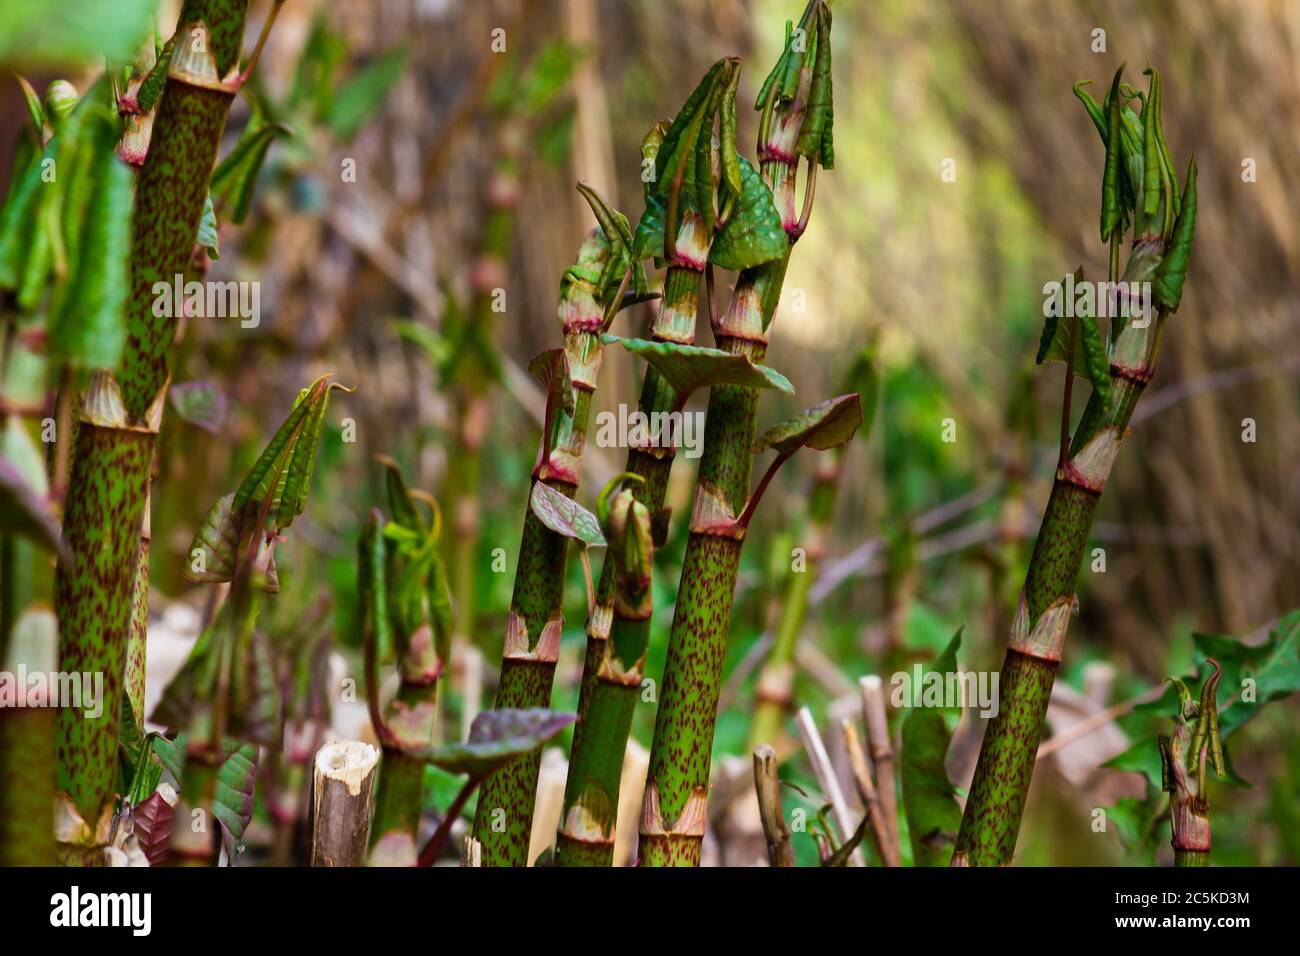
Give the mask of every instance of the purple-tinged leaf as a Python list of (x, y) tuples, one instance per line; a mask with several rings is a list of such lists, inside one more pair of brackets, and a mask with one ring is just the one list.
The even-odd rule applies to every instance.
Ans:
[(134, 833), (141, 849), (152, 866), (158, 866), (164, 861), (169, 846), (174, 807), (178, 798), (176, 791), (164, 781), (153, 794), (133, 810)]
[(548, 528), (557, 533), (580, 542), (585, 547), (604, 547), (606, 542), (601, 532), (598, 518), (582, 506), (542, 481), (536, 481), (530, 496), (530, 507), (534, 515)]
[(627, 339), (605, 333), (601, 340), (606, 344), (616, 344), (643, 358), (667, 380), (677, 394), (679, 405), (696, 389), (720, 385), (732, 385), (750, 388), (771, 388), (789, 394), (794, 392), (794, 386), (780, 373), (767, 365), (756, 365), (747, 356), (710, 348), (639, 339)]
[(542, 746), (576, 720), (576, 715), (540, 708), (526, 709), (501, 709), (481, 712), (472, 723), (468, 740), (460, 744), (451, 744), (414, 751), (412, 756), (453, 773), (462, 773), (472, 776), (482, 776), (513, 760)]

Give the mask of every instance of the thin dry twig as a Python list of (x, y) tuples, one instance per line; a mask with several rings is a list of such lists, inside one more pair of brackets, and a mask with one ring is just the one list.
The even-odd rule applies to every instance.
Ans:
[(871, 830), (879, 856), (888, 867), (899, 866), (901, 862), (899, 848), (894, 842), (881, 805), (878, 792), (872, 779), (867, 756), (852, 720), (845, 718), (841, 720), (841, 731), (856, 787), (870, 822)]
[(791, 867), (795, 865), (789, 830), (784, 819), (775, 751), (770, 745), (763, 744), (756, 747), (753, 752), (754, 781), (770, 865), (774, 867)]
[(895, 779), (894, 755), (887, 722), (883, 686), (880, 676), (873, 674), (860, 678), (859, 683), (862, 695), (864, 716), (880, 802), (889, 829), (891, 844), (896, 847), (901, 847)]
[[(805, 750), (824, 797), (830, 803), (843, 839), (847, 841), (855, 832), (858, 824), (854, 821), (821, 737), (809, 708), (803, 707), (798, 711), (797, 720)], [(864, 865), (860, 851), (855, 849), (850, 858), (852, 865), (857, 866)]]

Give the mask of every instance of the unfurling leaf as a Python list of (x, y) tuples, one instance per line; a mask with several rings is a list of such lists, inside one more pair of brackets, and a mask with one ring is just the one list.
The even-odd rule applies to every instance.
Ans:
[(784, 457), (802, 447), (825, 450), (845, 443), (851, 439), (863, 421), (861, 399), (857, 393), (850, 393), (827, 400), (768, 430), (753, 443), (751, 450), (755, 455), (770, 447)]
[(576, 715), (538, 708), (530, 709), (499, 709), (481, 712), (473, 721), (467, 741), (459, 744), (450, 744), (413, 751), (412, 756), (450, 772), (467, 774), (472, 777), (482, 776), (515, 759), (539, 748), (576, 720)]
[[(918, 866), (944, 866), (948, 864), (961, 820), (961, 810), (956, 799), (956, 792), (944, 768), (951, 737), (945, 715), (956, 716), (958, 707), (914, 706), (903, 720), (900, 773), (905, 814), (912, 845), (914, 864)], [(957, 673), (957, 654), (962, 635), (960, 629), (929, 670), (940, 675)]]
[[(187, 578), (198, 582), (231, 581), (241, 558), (241, 542), (245, 545), (255, 528), (267, 536), (273, 536), (288, 528), (305, 509), (331, 391), (344, 387), (329, 382), (327, 374), (301, 391), (289, 415), (263, 451), (236, 492), (218, 500), (205, 517), (191, 545), (190, 555), (201, 554), (202, 566), (196, 567), (193, 560), (186, 562), (183, 572)], [(267, 585), (273, 587), (274, 576), (273, 563), (267, 567)], [(258, 525), (263, 508), (266, 513), (265, 526)]]
[(806, 111), (796, 144), (796, 154), (807, 157), (827, 169), (833, 168), (834, 160), (832, 131), (833, 125), (833, 88), (831, 70), (831, 10), (824, 2), (817, 5), (816, 24), (816, 47)]
[(577, 541), (585, 547), (604, 547), (606, 543), (596, 517), (579, 504), (542, 481), (535, 481), (530, 496), (530, 510), (551, 531)]
[(639, 339), (627, 339), (607, 334), (601, 337), (606, 344), (617, 344), (643, 358), (663, 376), (676, 392), (679, 406), (696, 389), (720, 385), (733, 385), (751, 388), (773, 388), (785, 393), (794, 393), (794, 386), (780, 373), (768, 366), (755, 364), (747, 356), (710, 348)]

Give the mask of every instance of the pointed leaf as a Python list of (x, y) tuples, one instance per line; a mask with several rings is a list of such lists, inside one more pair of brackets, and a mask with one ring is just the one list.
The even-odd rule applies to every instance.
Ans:
[(1178, 310), (1195, 234), (1197, 207), (1196, 183), (1197, 171), (1194, 157), (1189, 163), (1181, 205), (1181, 210), (1165, 254), (1156, 271), (1153, 281), (1153, 294), (1157, 303), (1173, 312)]
[(1102, 188), (1101, 211), (1101, 240), (1107, 242), (1121, 222), (1125, 211), (1123, 207), (1121, 186), (1122, 174), (1121, 164), (1122, 154), (1122, 99), (1119, 90), (1123, 67), (1115, 73), (1108, 101), (1106, 152)]
[(211, 179), (211, 195), (216, 202), (223, 204), (223, 212), (230, 210), (228, 220), (237, 224), (243, 223), (251, 207), (257, 178), (271, 144), (277, 136), (292, 134), (290, 128), (278, 122), (247, 129), (230, 154), (216, 167)]
[(165, 860), (170, 841), (174, 807), (177, 801), (176, 791), (168, 784), (164, 783), (147, 798), (133, 809), (132, 816), (136, 838), (151, 867), (161, 865)]
[(757, 171), (746, 160), (740, 158), (742, 189), (732, 214), (714, 239), (709, 256), (710, 262), (721, 268), (737, 271), (753, 267), (777, 259), (785, 254), (789, 243), (770, 190)]
[(227, 743), (225, 759), (218, 771), (212, 809), (223, 830), (223, 839), (228, 857), (233, 858), (253, 813), (253, 796), (256, 778), (259, 749), (254, 743)]
[(218, 228), (213, 197), (210, 191), (206, 197), (196, 236), (196, 245), (206, 250), (209, 258), (216, 261), (220, 258)]
[(719, 132), (722, 174), (724, 180), (732, 194), (739, 196), (743, 189), (739, 154), (736, 147), (737, 105), (737, 95), (741, 72), (739, 63), (729, 71), (727, 84), (723, 92), (720, 111)]
[(627, 339), (607, 334), (601, 337), (606, 344), (617, 344), (643, 358), (663, 376), (677, 393), (679, 405), (696, 389), (718, 385), (735, 385), (750, 388), (773, 388), (786, 393), (794, 393), (794, 386), (782, 375), (767, 365), (756, 365), (746, 356), (709, 348), (639, 339)]
[[(1109, 401), (1110, 389), (1109, 357), (1095, 316), (1055, 315), (1045, 316), (1045, 322), (1036, 359), (1037, 363), (1057, 361), (1069, 364), (1075, 375), (1086, 375), (1104, 403)], [(1086, 281), (1081, 267), (1073, 274), (1076, 289)], [(1065, 311), (1074, 312), (1074, 302), (1061, 302)]]
[(834, 164), (833, 149), (830, 145), (833, 120), (833, 94), (831, 68), (831, 43), (830, 39), (831, 13), (828, 6), (824, 3), (817, 5), (816, 26), (816, 51), (805, 115), (796, 143), (795, 152), (819, 163), (829, 170)]
[(860, 395), (851, 393), (827, 400), (770, 429), (754, 442), (751, 451), (757, 454), (768, 448), (772, 448), (782, 455), (789, 455), (802, 446), (825, 450), (843, 444), (851, 439), (863, 421)]
[(407, 48), (403, 45), (388, 51), (359, 71), (334, 92), (328, 100), (326, 122), (337, 141), (346, 143), (353, 139), (365, 123), (380, 111), (392, 89), (400, 78), (406, 62)]
[(217, 434), (224, 425), (228, 412), (228, 402), (224, 388), (216, 381), (192, 381), (172, 385), (168, 397), (173, 408), (181, 419), (212, 434)]
[(452, 744), (415, 751), (412, 756), (448, 771), (478, 777), (542, 746), (576, 720), (576, 715), (537, 708), (533, 709), (499, 709), (481, 712), (473, 721), (467, 742), (460, 744)]
[[(951, 736), (945, 715), (956, 718), (958, 707), (913, 706), (903, 721), (900, 772), (905, 814), (912, 846), (914, 864), (918, 866), (944, 866), (948, 864), (961, 820), (961, 811), (956, 800), (956, 792), (944, 767)], [(963, 635), (960, 629), (944, 651), (928, 670), (942, 677), (957, 672), (957, 652)]]
[(575, 501), (540, 480), (533, 484), (530, 496), (530, 508), (535, 516), (548, 528), (556, 533), (580, 542), (585, 547), (604, 547), (606, 543), (601, 531), (598, 519)]
[(15, 74), (25, 100), (33, 126), (33, 130), (37, 137), (43, 137), (45, 124), (44, 111), (39, 96), (29, 82), (21, 75)]

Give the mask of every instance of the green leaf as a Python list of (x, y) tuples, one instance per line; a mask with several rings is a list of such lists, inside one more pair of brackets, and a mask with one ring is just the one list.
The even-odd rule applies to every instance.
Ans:
[(632, 256), (634, 245), (633, 236), (628, 219), (625, 215), (609, 206), (603, 198), (594, 189), (584, 182), (580, 182), (576, 188), (588, 203), (611, 246), (611, 254), (601, 281), (602, 291), (612, 286), (615, 293), (630, 262), (633, 271), (632, 286), (638, 295), (646, 293), (647, 283), (641, 260)]
[(664, 236), (664, 221), (666, 213), (663, 199), (655, 193), (648, 193), (645, 202), (645, 207), (635, 233), (633, 244), (633, 258), (639, 262), (652, 257), (659, 263), (663, 260), (665, 251)]
[(1101, 202), (1101, 240), (1107, 243), (1124, 217), (1125, 210), (1122, 203), (1121, 179), (1122, 175), (1121, 163), (1123, 147), (1121, 131), (1123, 106), (1119, 88), (1123, 70), (1122, 66), (1114, 76), (1108, 102), (1106, 149)]
[(152, 112), (160, 100), (166, 85), (167, 75), (174, 49), (175, 37), (166, 42), (149, 71), (141, 82), (136, 94), (136, 104), (141, 113), (146, 114)]
[(882, 380), (879, 365), (877, 344), (873, 335), (871, 343), (859, 351), (846, 372), (840, 386), (841, 393), (855, 392), (860, 396), (862, 409), (863, 423), (862, 441), (866, 441), (872, 427), (881, 392)]
[(226, 422), (228, 411), (228, 402), (224, 388), (216, 381), (193, 381), (175, 384), (170, 388), (168, 397), (171, 405), (181, 419), (212, 434), (218, 434)]
[(769, 366), (754, 364), (749, 357), (716, 349), (639, 339), (627, 339), (605, 333), (601, 340), (606, 344), (616, 344), (643, 358), (665, 378), (675, 391), (680, 406), (696, 389), (718, 385), (735, 385), (750, 388), (773, 388), (788, 394), (794, 392), (794, 387), (784, 376)]
[(218, 235), (218, 225), (216, 217), (214, 200), (211, 191), (206, 195), (196, 237), (196, 245), (205, 249), (209, 258), (215, 260), (220, 258)]
[[(956, 792), (945, 770), (945, 759), (950, 743), (950, 734), (944, 714), (955, 717), (959, 708), (914, 706), (903, 720), (900, 773), (905, 814), (912, 846), (914, 866), (944, 866), (948, 864), (961, 820), (961, 811), (956, 800)], [(947, 647), (929, 669), (942, 679), (948, 674), (957, 672), (957, 654), (963, 632), (959, 629)]]
[(721, 103), (719, 126), (719, 136), (723, 179), (732, 194), (739, 196), (743, 190), (740, 160), (736, 145), (737, 119), (736, 114), (738, 89), (741, 71), (738, 64), (729, 74)]
[(132, 60), (152, 28), (152, 19), (157, 7), (156, 0), (118, 0), (109, 4), (99, 0), (68, 0), (55, 4), (40, 0), (6, 0), (0, 7), (0, 63), (33, 66), (87, 65), (109, 61), (126, 62)]
[(152, 741), (153, 751), (166, 770), (171, 774), (173, 781), (179, 784), (182, 779), (184, 766), (186, 758), (186, 733), (180, 733), (172, 741), (161, 735), (154, 735)]
[(1175, 313), (1179, 307), (1195, 232), (1197, 208), (1196, 180), (1198, 176), (1194, 157), (1189, 163), (1181, 204), (1181, 209), (1165, 254), (1157, 268), (1153, 281), (1153, 295), (1157, 303)]
[(835, 397), (820, 403), (768, 430), (753, 443), (751, 450), (755, 455), (771, 447), (781, 455), (788, 455), (803, 447), (825, 450), (849, 442), (863, 421), (860, 395), (855, 392)]
[(408, 529), (426, 534), (430, 531), (429, 525), (414, 500), (398, 463), (388, 456), (379, 456), (380, 463), (384, 466), (387, 495), (394, 522)]
[[(1300, 690), (1300, 609), (1282, 617), (1262, 644), (1248, 645), (1233, 637), (1197, 634), (1193, 638), (1198, 673), (1205, 672), (1209, 658), (1219, 661), (1223, 672), (1217, 696), (1220, 736), (1225, 740), (1260, 713), (1264, 705), (1290, 696)], [(1104, 767), (1143, 773), (1154, 788), (1161, 787), (1161, 757), (1155, 743), (1148, 738), (1140, 740), (1127, 750), (1106, 763)], [(1166, 714), (1175, 712), (1179, 695), (1171, 684), (1162, 697), (1138, 710)], [(1232, 769), (1230, 755), (1225, 752), (1226, 780), (1241, 785), (1246, 784)]]
[(230, 154), (216, 167), (211, 179), (211, 197), (222, 206), (224, 215), (228, 207), (234, 209), (227, 218), (238, 225), (244, 221), (252, 205), (257, 178), (271, 144), (279, 136), (292, 134), (290, 128), (280, 122), (247, 128)]
[[(326, 374), (300, 393), (288, 417), (270, 441), (236, 492), (221, 498), (211, 507), (200, 526), (191, 545), (191, 554), (198, 548), (206, 553), (206, 569), (197, 572), (189, 561), (182, 571), (191, 580), (202, 583), (231, 581), (243, 550), (264, 505), (268, 507), (266, 525), (262, 530), (267, 536), (273, 536), (288, 528), (306, 506), (330, 393), (342, 387), (329, 381)], [(272, 565), (268, 570), (269, 580), (274, 581)]]
[(753, 267), (779, 258), (785, 254), (789, 241), (768, 187), (756, 170), (743, 157), (740, 161), (742, 188), (736, 206), (728, 220), (718, 232), (710, 249), (709, 260), (720, 268), (737, 271)]
[(817, 162), (827, 169), (833, 168), (834, 161), (832, 142), (833, 110), (833, 93), (831, 69), (831, 43), (830, 39), (831, 15), (829, 7), (824, 3), (818, 5), (816, 21), (816, 49), (806, 110), (795, 147), (796, 153)]
[(467, 741), (461, 744), (451, 744), (414, 751), (413, 756), (447, 771), (480, 777), (515, 759), (539, 748), (576, 720), (576, 715), (538, 708), (530, 709), (499, 709), (481, 712), (473, 721)]
[(577, 541), (585, 547), (603, 547), (607, 544), (601, 532), (599, 520), (578, 503), (542, 481), (535, 481), (530, 496), (530, 510), (551, 531)]
[(330, 99), (326, 115), (326, 123), (338, 141), (347, 143), (357, 134), (364, 123), (380, 110), (401, 75), (407, 58), (406, 46), (399, 46), (385, 53), (360, 70), (340, 87)]
[[(1036, 359), (1037, 363), (1057, 361), (1067, 363), (1075, 374), (1086, 374), (1103, 403), (1109, 402), (1110, 388), (1109, 360), (1100, 330), (1095, 316), (1062, 315), (1050, 314), (1045, 317), (1045, 322)], [(1080, 287), (1086, 280), (1080, 267), (1074, 274), (1074, 288)], [(1062, 296), (1061, 311), (1074, 313), (1074, 301), (1064, 301), (1064, 290)]]
[(38, 138), (43, 136), (45, 123), (44, 113), (40, 99), (34, 88), (22, 75), (15, 74), (23, 94), (33, 125), (33, 131)]
[(1090, 85), (1091, 81), (1078, 81), (1072, 87), (1074, 94), (1081, 102), (1095, 126), (1104, 145), (1108, 145), (1109, 128), (1106, 111), (1100, 106), (1085, 88)]
[(27, 482), (7, 458), (0, 457), (0, 531), (29, 539), (51, 551), (58, 552), (61, 546), (59, 525), (46, 501), (45, 495)]
[(218, 771), (212, 809), (223, 830), (223, 841), (229, 858), (233, 858), (253, 813), (253, 796), (256, 779), (259, 751), (256, 745), (249, 743), (241, 744), (230, 742), (225, 745), (224, 761)]

